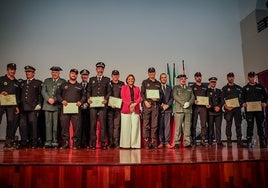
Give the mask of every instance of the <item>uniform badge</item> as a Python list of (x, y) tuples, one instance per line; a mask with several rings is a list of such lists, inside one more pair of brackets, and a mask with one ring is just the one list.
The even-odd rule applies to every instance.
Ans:
[(64, 89), (68, 89), (68, 88), (67, 84), (64, 88)]
[(248, 91), (249, 89), (247, 86), (246, 90)]
[(226, 89), (229, 91), (230, 91), (230, 88)]
[(211, 93), (210, 91), (210, 95), (213, 95), (212, 91)]
[(195, 92), (197, 89), (198, 88), (194, 88)]
[(94, 84), (95, 82), (93, 79), (92, 83)]
[(5, 87), (7, 85), (9, 84), (6, 82), (4, 82)]
[(150, 87), (150, 84), (148, 82), (147, 87)]

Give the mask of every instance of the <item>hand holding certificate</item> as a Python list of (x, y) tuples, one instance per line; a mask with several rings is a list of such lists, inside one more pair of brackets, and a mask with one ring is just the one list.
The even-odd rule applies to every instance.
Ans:
[(261, 101), (254, 101), (253, 102), (249, 102), (245, 103), (247, 104), (247, 112), (262, 111)]
[(235, 98), (231, 99), (225, 100), (225, 104), (229, 107), (236, 108), (236, 107), (240, 107), (240, 106), (238, 98)]
[(146, 89), (146, 97), (150, 99), (160, 99), (160, 95), (159, 90), (155, 89)]
[(117, 108), (121, 109), (122, 101), (122, 99), (120, 98), (118, 98), (110, 96), (109, 99), (108, 106), (115, 108)]
[(69, 103), (65, 106), (64, 104), (63, 107), (63, 113), (66, 114), (77, 114), (78, 112), (78, 105), (77, 107), (76, 103)]
[(0, 105), (5, 106), (17, 105), (16, 98), (17, 97), (13, 94), (7, 95), (2, 95), (1, 93), (0, 98)]
[(209, 105), (209, 98), (205, 96), (197, 96), (197, 101), (198, 101), (197, 105)]
[(99, 96), (101, 97), (90, 97), (90, 100), (93, 102), (90, 104), (90, 108), (95, 107), (102, 107), (106, 106), (103, 104), (104, 98), (104, 96)]

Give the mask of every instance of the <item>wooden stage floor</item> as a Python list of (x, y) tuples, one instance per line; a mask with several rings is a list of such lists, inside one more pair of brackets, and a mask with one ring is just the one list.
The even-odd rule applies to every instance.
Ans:
[(20, 150), (12, 149), (3, 149), (3, 144), (1, 141), (0, 146), (0, 187), (87, 187), (93, 185), (94, 187), (177, 187), (180, 185), (186, 187), (268, 187), (268, 149), (263, 149), (256, 147), (252, 149), (244, 148), (237, 148), (234, 142), (232, 148), (212, 146), (208, 147), (199, 146), (192, 148), (166, 149), (113, 149), (103, 150), (99, 149), (93, 150), (89, 149), (67, 150), (37, 148), (39, 149), (24, 149)]

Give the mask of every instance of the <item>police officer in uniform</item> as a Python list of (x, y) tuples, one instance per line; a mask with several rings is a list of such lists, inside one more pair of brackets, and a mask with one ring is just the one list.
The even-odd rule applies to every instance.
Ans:
[[(175, 102), (174, 107), (175, 127), (176, 127), (175, 136), (175, 149), (180, 147), (180, 143), (182, 132), (184, 135), (184, 147), (192, 147), (191, 142), (191, 130), (192, 110), (192, 106), (194, 102), (195, 98), (193, 93), (192, 88), (186, 86), (186, 80), (187, 78), (185, 74), (181, 74), (176, 77), (179, 79), (179, 85), (175, 85), (173, 88), (173, 97)], [(182, 128), (184, 123), (184, 129)]]
[[(110, 106), (108, 106), (108, 113), (107, 111), (108, 116), (107, 121), (108, 119), (107, 130), (109, 144), (108, 147), (111, 148), (119, 148), (120, 133), (121, 117), (121, 109)], [(111, 76), (112, 78), (110, 82), (111, 88), (111, 95), (112, 97), (121, 98), (120, 92), (121, 94), (121, 88), (124, 84), (124, 82), (119, 80), (119, 77), (120, 75), (118, 70), (113, 70)]]
[[(242, 98), (243, 103), (243, 107), (244, 107), (246, 112), (247, 128), (247, 135), (248, 147), (253, 147), (253, 143), (252, 138), (253, 134), (254, 122), (254, 118), (256, 119), (257, 129), (258, 134), (259, 138), (260, 147), (262, 148), (266, 148), (267, 146), (266, 139), (265, 137), (263, 124), (264, 120), (264, 111), (268, 97), (266, 89), (260, 84), (255, 82), (255, 76), (256, 76), (255, 72), (249, 72), (248, 75), (248, 84), (243, 87)], [(248, 110), (248, 102), (260, 102), (260, 110), (256, 109), (251, 111)]]
[(208, 119), (209, 133), (209, 137), (208, 141), (209, 145), (212, 145), (212, 137), (214, 130), (214, 126), (215, 124), (216, 132), (216, 141), (218, 146), (224, 146), (221, 139), (221, 134), (222, 114), (222, 108), (223, 102), (222, 91), (216, 87), (217, 78), (216, 77), (212, 77), (210, 78), (209, 79), (209, 86), (208, 93), (209, 101), (209, 105), (205, 106), (208, 108)]
[(234, 83), (234, 77), (235, 77), (233, 72), (231, 72), (227, 74), (227, 79), (228, 83), (222, 88), (222, 92), (224, 101), (232, 99), (237, 99), (239, 103), (239, 106), (233, 107), (235, 106), (228, 106), (225, 101), (224, 108), (224, 117), (226, 121), (226, 131), (227, 143), (227, 147), (232, 147), (232, 139), (231, 141), (232, 134), (231, 129), (234, 118), (236, 128), (237, 144), (238, 147), (243, 147), (244, 145), (242, 139), (241, 123), (242, 121), (241, 109), (242, 101), (242, 87)]
[(197, 99), (198, 96), (204, 97), (208, 96), (207, 95), (208, 88), (206, 84), (202, 83), (202, 74), (199, 72), (194, 73), (195, 83), (191, 86), (195, 97), (195, 101), (192, 108), (193, 108), (193, 114), (192, 119), (193, 119), (192, 123), (191, 132), (193, 143), (193, 145), (196, 145), (196, 131), (198, 116), (200, 117), (201, 131), (201, 140), (200, 144), (203, 146), (205, 146), (205, 142), (207, 130), (207, 125), (206, 127), (207, 119), (207, 109), (205, 105), (199, 105), (198, 102), (199, 102)]
[[(83, 88), (81, 84), (77, 82), (78, 73), (78, 69), (71, 69), (69, 73), (69, 80), (61, 85), (59, 89), (57, 90), (56, 97), (59, 102), (64, 106), (67, 106), (69, 102), (70, 103), (75, 103), (78, 108), (86, 101), (86, 99), (84, 95)], [(73, 144), (73, 149), (77, 149), (80, 147), (81, 135), (81, 117), (80, 110), (78, 110), (78, 113), (65, 113), (62, 111), (60, 118), (61, 122), (62, 132), (62, 138), (64, 142), (61, 148), (62, 149), (67, 149), (70, 147), (69, 140), (70, 138), (69, 133), (70, 125), (70, 121), (72, 122), (73, 130), (73, 138), (72, 136)]]
[(56, 92), (59, 88), (61, 84), (66, 82), (66, 80), (62, 78), (60, 78), (60, 71), (62, 71), (61, 67), (55, 66), (54, 66), (50, 68), (51, 72), (51, 77), (44, 80), (44, 81), (41, 93), (44, 99), (42, 109), (44, 110), (45, 116), (46, 138), (44, 146), (46, 148), (55, 147), (56, 149), (59, 145), (58, 138), (58, 129), (59, 121), (58, 123), (59, 115), (60, 103), (57, 101), (56, 96)]
[[(163, 94), (161, 90), (161, 83), (155, 78), (156, 72), (154, 67), (150, 67), (148, 70), (148, 78), (142, 81), (141, 89), (143, 117), (143, 137), (145, 141), (146, 145), (146, 149), (157, 148), (158, 130), (158, 118), (159, 114), (160, 106), (162, 103), (162, 98)], [(149, 90), (155, 90), (157, 91), (154, 91), (159, 93), (159, 97), (155, 98), (151, 98), (150, 96), (147, 96)]]
[(87, 91), (87, 97), (89, 105), (90, 103), (91, 105), (92, 101), (89, 97), (104, 97), (104, 100), (102, 101), (103, 107), (91, 107), (90, 110), (91, 125), (90, 126), (90, 138), (92, 149), (96, 149), (96, 140), (97, 142), (96, 130), (97, 118), (99, 117), (100, 122), (101, 142), (101, 147), (103, 150), (107, 149), (106, 142), (106, 131), (107, 111), (107, 107), (109, 96), (111, 95), (110, 78), (103, 76), (105, 65), (103, 62), (98, 62), (96, 65), (96, 69), (97, 75), (93, 77), (91, 77), (89, 81), (89, 85)]
[[(81, 105), (80, 109), (81, 107), (81, 144), (82, 148), (89, 148), (89, 135), (90, 119), (89, 106), (87, 102), (85, 102)], [(80, 71), (81, 78), (82, 82), (81, 83), (83, 87), (83, 91), (86, 98), (88, 83), (88, 81), (90, 72), (86, 69), (84, 69)]]
[(15, 78), (16, 70), (16, 64), (14, 63), (10, 63), (8, 64), (7, 65), (7, 73), (5, 76), (1, 76), (0, 79), (0, 94), (6, 96), (11, 95), (15, 95), (17, 104), (11, 105), (6, 105), (0, 104), (0, 122), (1, 124), (3, 114), (6, 113), (6, 119), (7, 123), (6, 130), (6, 138), (4, 147), (6, 148), (10, 148), (14, 147), (12, 142), (14, 139), (14, 129), (15, 123), (14, 121), (16, 116), (19, 112), (18, 103), (19, 105), (19, 91), (20, 91), (19, 87), (19, 83), (17, 79)]
[(26, 75), (26, 80), (24, 80), (21, 84), (21, 111), (20, 128), (21, 142), (19, 146), (19, 148), (23, 148), (27, 146), (27, 141), (29, 141), (29, 146), (34, 149), (38, 146), (38, 114), (41, 109), (41, 106), (43, 102), (43, 99), (41, 94), (42, 86), (42, 81), (39, 80), (34, 78), (35, 76), (35, 68), (31, 66), (28, 65), (24, 67)]

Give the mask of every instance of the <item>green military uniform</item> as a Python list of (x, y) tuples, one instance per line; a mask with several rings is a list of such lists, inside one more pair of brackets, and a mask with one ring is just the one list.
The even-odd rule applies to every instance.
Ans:
[[(52, 79), (54, 78), (46, 78), (43, 84), (42, 90), (41, 92), (44, 99), (43, 105), (43, 109), (45, 112), (46, 135), (45, 147), (57, 147), (58, 145), (58, 138), (57, 140), (58, 131), (57, 133), (58, 127), (58, 122), (60, 103), (57, 102), (56, 95), (56, 91), (60, 86), (61, 84), (66, 82), (66, 80), (61, 78), (59, 78), (55, 80)], [(53, 67), (49, 70), (55, 71), (59, 71), (62, 69), (59, 67)], [(49, 104), (48, 101), (49, 98), (53, 98), (56, 102), (53, 104)]]
[[(179, 147), (182, 131), (182, 126), (184, 123), (184, 132), (183, 130), (184, 136), (184, 146), (186, 147), (190, 147), (191, 145), (191, 136), (190, 138), (191, 130), (190, 132), (191, 128), (192, 105), (194, 102), (195, 98), (191, 87), (184, 86), (180, 85), (177, 85), (173, 87), (173, 97), (175, 102), (173, 112), (174, 112), (175, 122), (176, 131), (175, 132), (175, 147)], [(187, 77), (184, 75), (179, 75), (177, 78), (183, 77)]]

